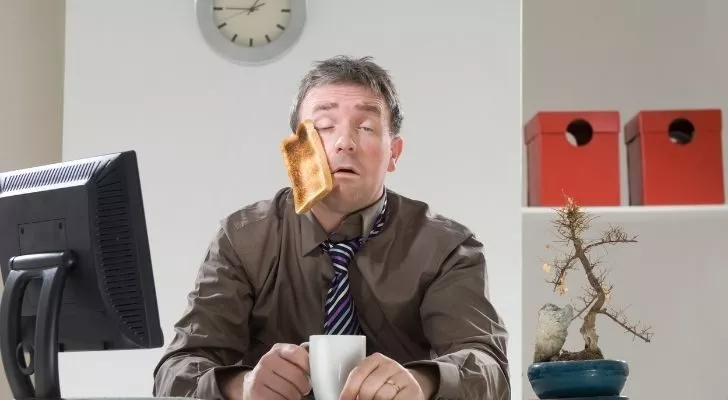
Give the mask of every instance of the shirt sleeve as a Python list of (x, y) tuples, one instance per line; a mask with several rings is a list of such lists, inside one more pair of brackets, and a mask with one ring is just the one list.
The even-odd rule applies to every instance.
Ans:
[(420, 310), (424, 332), (432, 347), (433, 359), (406, 363), (406, 368), (423, 367), (437, 368), (439, 383), (434, 399), (451, 399), (508, 400), (511, 396), (506, 346), (508, 336), (503, 321), (489, 299), (486, 265), (481, 243), (472, 236), (457, 247), (445, 260), (439, 274), (425, 293)]
[(181, 318), (174, 326), (174, 337), (154, 371), (154, 386), (153, 393), (155, 397), (188, 397), (213, 400), (224, 400), (218, 384), (218, 377), (222, 371), (253, 369), (241, 361), (249, 345), (248, 320), (253, 301), (251, 287), (240, 262), (225, 231), (221, 228), (211, 243), (197, 275), (195, 287), (188, 296), (188, 304)]

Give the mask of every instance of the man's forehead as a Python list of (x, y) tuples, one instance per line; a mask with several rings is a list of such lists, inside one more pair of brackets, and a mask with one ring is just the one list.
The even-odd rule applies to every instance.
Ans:
[(366, 87), (358, 85), (353, 85), (334, 84), (316, 87), (311, 89), (304, 100), (311, 109), (330, 109), (339, 107), (341, 105), (350, 106), (369, 111), (381, 111), (384, 107), (384, 100), (370, 89)]
[[(363, 111), (379, 114), (383, 113), (383, 107), (380, 102), (362, 101), (352, 101), (353, 108)], [(314, 102), (312, 105), (312, 112), (330, 110), (339, 108), (340, 104), (336, 101), (322, 101), (318, 102)], [(346, 104), (347, 106), (350, 104)]]

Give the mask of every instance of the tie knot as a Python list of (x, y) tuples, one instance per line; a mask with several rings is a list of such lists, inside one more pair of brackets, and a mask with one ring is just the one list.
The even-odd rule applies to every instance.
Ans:
[(360, 239), (355, 239), (351, 240), (338, 242), (325, 241), (322, 247), (325, 252), (327, 252), (332, 262), (336, 274), (344, 273), (348, 272), (348, 267), (355, 254), (359, 249), (360, 245)]
[(387, 202), (385, 197), (383, 207), (368, 236), (360, 236), (353, 239), (336, 242), (329, 239), (320, 244), (321, 249), (329, 255), (337, 273), (345, 273), (349, 265), (355, 254), (359, 251), (366, 241), (379, 234), (383, 227)]
[(348, 247), (352, 248), (356, 251), (361, 246), (362, 238), (358, 236), (357, 238), (339, 241), (335, 241), (330, 239), (326, 240), (325, 247), (329, 249), (336, 248)]

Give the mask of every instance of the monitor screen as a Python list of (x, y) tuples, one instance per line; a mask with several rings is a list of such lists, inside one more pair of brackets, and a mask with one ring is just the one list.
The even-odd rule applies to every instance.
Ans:
[[(0, 348), (5, 369), (16, 398), (30, 397), (59, 396), (57, 379), (57, 352), (156, 348), (163, 346), (136, 153), (126, 151), (117, 153), (0, 173), (0, 265), (5, 288), (0, 306)], [(25, 365), (22, 353), (30, 353), (32, 365)], [(28, 376), (35, 372), (35, 389), (31, 389)]]

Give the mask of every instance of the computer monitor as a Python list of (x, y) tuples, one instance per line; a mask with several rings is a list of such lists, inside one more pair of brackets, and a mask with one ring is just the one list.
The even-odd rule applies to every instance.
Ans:
[[(0, 174), (0, 265), (5, 286), (0, 305), (0, 352), (13, 395), (17, 400), (34, 399), (59, 399), (61, 395), (58, 373), (58, 352), (159, 348), (163, 345), (136, 154), (133, 150), (19, 170)], [(30, 363), (26, 363), (25, 353), (30, 355)]]

